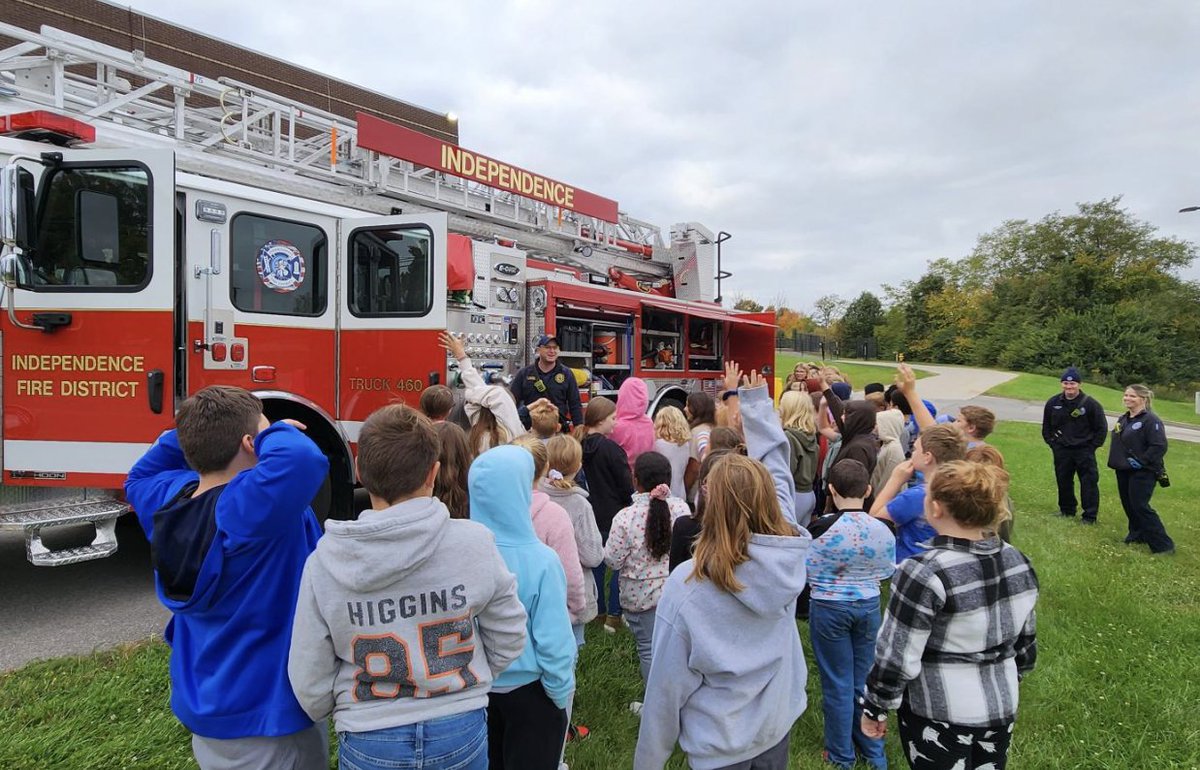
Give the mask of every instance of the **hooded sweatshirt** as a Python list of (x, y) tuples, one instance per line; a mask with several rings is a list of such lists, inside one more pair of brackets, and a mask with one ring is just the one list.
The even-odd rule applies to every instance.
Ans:
[(533, 457), (527, 450), (516, 446), (501, 446), (485, 452), (472, 463), (469, 473), (471, 520), (483, 525), (494, 533), (498, 550), (510, 570), (516, 575), (518, 596), (527, 613), (527, 641), (521, 654), (494, 682), (494, 687), (510, 691), (539, 680), (546, 693), (559, 708), (566, 709), (575, 686), (574, 669), (576, 643), (567, 606), (565, 575), (557, 553), (537, 539), (530, 516), (534, 467)]
[(607, 538), (613, 519), (617, 512), (631, 504), (633, 489), (632, 476), (627, 457), (623, 449), (608, 437), (592, 432), (582, 440), (582, 466), (587, 475), (589, 493), (597, 525), (603, 536)]
[[(562, 506), (570, 518), (581, 566), (586, 570), (590, 570), (602, 564), (604, 554), (603, 541), (596, 523), (592, 507), (588, 499), (589, 493), (577, 484), (567, 489), (562, 489), (547, 482), (543, 482), (543, 491), (555, 502)], [(584, 585), (585, 605), (583, 613), (572, 617), (574, 624), (587, 623), (597, 616), (598, 611), (596, 583), (585, 575)]]
[[(825, 395), (837, 423), (841, 438), (840, 445), (829, 467), (844, 459), (856, 459), (865, 466), (869, 475), (873, 473), (878, 462), (880, 442), (875, 434), (878, 411), (872, 403), (867, 401), (849, 401), (843, 402), (830, 390), (826, 390)], [(833, 511), (832, 496), (826, 498), (826, 512)], [(865, 506), (869, 509), (873, 501), (873, 495), (865, 501)]]
[[(812, 538), (800, 527), (794, 537), (751, 535), (748, 560), (735, 568), (735, 575), (745, 588), (737, 593), (727, 593), (706, 580), (690, 580), (692, 561), (685, 562), (668, 579), (657, 607), (651, 666), (634, 765), (637, 770), (657, 770), (666, 764), (677, 739), (687, 756), (690, 767), (708, 770), (744, 762), (779, 743), (806, 708), (806, 667), (794, 615), (797, 597), (805, 585), (805, 560)], [(792, 479), (789, 470), (788, 445), (765, 387), (741, 390), (741, 412), (750, 455), (765, 464), (775, 482), (775, 492), (785, 516), (794, 524)]]
[(567, 584), (567, 606), (574, 621), (586, 611), (585, 581), (572, 524), (568, 513), (544, 491), (533, 491), (531, 513), (534, 530), (539, 540), (553, 549), (558, 556), (565, 572)]
[[(506, 435), (508, 441), (526, 432), (511, 394), (506, 389), (499, 386), (485, 384), (482, 377), (474, 367), (468, 356), (458, 360), (461, 379), (465, 388), (464, 396), (465, 402), (464, 412), (472, 426), (479, 420), (481, 410), (486, 409), (491, 412)], [(487, 451), (488, 445), (470, 448), (477, 452)]]
[(632, 376), (623, 382), (619, 389), (615, 425), (609, 437), (625, 451), (631, 471), (638, 456), (653, 449), (655, 438), (653, 421), (646, 413), (649, 402), (648, 388), (644, 380)]
[(173, 613), (163, 635), (170, 647), (171, 708), (183, 725), (194, 734), (215, 739), (284, 736), (306, 729), (313, 723), (296, 700), (286, 672), (293, 615), (304, 563), (320, 537), (320, 526), (308, 505), (327, 475), (329, 463), (316, 445), (292, 425), (277, 422), (255, 436), (256, 466), (242, 472), (225, 485), (192, 497), (200, 478), (187, 464), (174, 429), (166, 432), (130, 470), (124, 490), (152, 547), (156, 587), (161, 602)]
[(445, 505), (433, 497), (418, 497), (379, 511), (364, 511), (356, 521), (329, 521), (317, 548), (305, 565), (292, 635), (288, 671), (293, 688), (305, 711), (315, 720), (333, 714), (336, 730), (359, 733), (407, 725), (485, 708), (491, 682), (524, 650), (526, 639), (526, 613), (517, 596), (516, 580), (497, 551), (493, 534), (478, 522), (451, 519)]

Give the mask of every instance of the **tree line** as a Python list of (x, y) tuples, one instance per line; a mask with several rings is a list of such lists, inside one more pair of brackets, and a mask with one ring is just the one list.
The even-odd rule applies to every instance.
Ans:
[(833, 295), (820, 298), (809, 316), (776, 304), (777, 318), (802, 331), (821, 331), (850, 351), (854, 340), (874, 336), (881, 358), (903, 353), (910, 360), (995, 367), (1057, 376), (1067, 365), (1076, 365), (1095, 381), (1117, 386), (1140, 380), (1175, 391), (1200, 390), (1200, 283), (1181, 278), (1178, 272), (1193, 262), (1197, 247), (1189, 242), (1160, 235), (1154, 226), (1133, 216), (1117, 198), (1079, 204), (1075, 213), (1053, 213), (1037, 221), (1012, 220), (981, 236), (970, 254), (960, 259), (934, 259), (921, 277), (884, 289), (884, 300), (867, 291), (848, 303)]

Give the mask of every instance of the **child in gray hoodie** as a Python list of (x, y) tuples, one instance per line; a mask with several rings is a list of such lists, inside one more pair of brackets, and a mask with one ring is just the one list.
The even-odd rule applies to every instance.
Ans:
[(492, 681), (520, 656), (526, 645), (526, 613), (518, 596), (516, 580), (500, 554), (492, 533), (480, 523), (451, 519), (447, 508), (431, 494), (438, 470), (439, 438), (427, 418), (407, 406), (396, 404), (378, 409), (365, 421), (358, 442), (358, 473), (373, 506), (355, 521), (327, 521), (326, 532), (305, 565), (292, 634), (287, 674), (299, 703), (314, 721), (332, 714), (340, 737), (340, 766), (370, 769), (452, 757), (465, 770), (488, 767), (486, 706)]
[[(666, 765), (677, 739), (692, 769), (713, 770), (752, 761), (755, 768), (782, 770), (787, 766), (789, 732), (806, 707), (806, 667), (794, 616), (796, 600), (805, 583), (805, 560), (811, 537), (795, 523), (793, 482), (789, 469), (789, 445), (776, 415), (764, 380), (753, 371), (739, 392), (741, 412), (750, 458), (732, 453), (716, 461), (707, 480), (705, 517), (692, 560), (683, 563), (669, 576), (658, 605), (653, 638), (653, 656), (634, 765), (638, 770), (656, 770)], [(738, 382), (739, 368), (728, 364), (726, 384)]]

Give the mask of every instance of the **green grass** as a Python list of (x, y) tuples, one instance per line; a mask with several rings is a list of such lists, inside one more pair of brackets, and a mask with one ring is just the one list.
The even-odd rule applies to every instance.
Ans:
[[(855, 389), (860, 390), (866, 384), (872, 382), (880, 382), (886, 385), (891, 384), (895, 371), (895, 364), (883, 362), (877, 365), (838, 360), (827, 362), (836, 367), (847, 376)], [(795, 353), (776, 352), (776, 374), (781, 380), (786, 378), (797, 362), (820, 361), (810, 357)], [(930, 372), (917, 369), (913, 369), (918, 379), (931, 376)]]
[[(1020, 373), (1014, 378), (987, 391), (986, 395), (998, 396), (1031, 401), (1043, 402), (1062, 390), (1060, 383), (1055, 377), (1026, 373)], [(1200, 425), (1200, 415), (1196, 414), (1194, 402), (1169, 400), (1161, 398), (1155, 398), (1152, 409), (1164, 420), (1189, 424)], [(1106, 410), (1121, 413), (1125, 411), (1122, 401), (1122, 390), (1084, 383), (1083, 392), (1097, 399)]]
[[(1102, 472), (1100, 523), (1093, 528), (1053, 517), (1056, 497), (1050, 456), (1035, 425), (1002, 423), (992, 441), (1008, 459), (1016, 519), (1015, 544), (1029, 555), (1039, 575), (1042, 592), (1038, 607), (1039, 655), (1037, 669), (1024, 681), (1010, 768), (1113, 769), (1200, 768), (1200, 725), (1191, 717), (1200, 693), (1196, 659), (1200, 646), (1200, 521), (1192, 503), (1200, 494), (1200, 445), (1172, 442), (1167, 459), (1174, 486), (1157, 492), (1153, 501), (1180, 550), (1176, 557), (1151, 557), (1145, 547), (1124, 546), (1125, 523), (1110, 472)], [(167, 710), (167, 650), (160, 642), (87, 657), (37, 663), (0, 678), (0, 768), (191, 768), (188, 736)], [(577, 719), (593, 729), (590, 739), (568, 747), (567, 760), (573, 770), (630, 768), (639, 722), (626, 708), (642, 692), (632, 636), (624, 631), (612, 637), (590, 627), (579, 669)], [(810, 705), (792, 732), (793, 768), (820, 769), (821, 721), (819, 684), (810, 658), (808, 685)], [(888, 753), (896, 768), (904, 767), (893, 724)], [(800, 624), (805, 646), (810, 653), (805, 624)], [(678, 754), (670, 767), (686, 767)]]

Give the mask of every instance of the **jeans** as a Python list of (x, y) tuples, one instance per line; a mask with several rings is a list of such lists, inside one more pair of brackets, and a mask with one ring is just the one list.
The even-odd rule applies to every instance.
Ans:
[(727, 765), (719, 770), (787, 770), (788, 764), (789, 745), (790, 733), (785, 735), (778, 744), (753, 758), (733, 765)]
[(643, 684), (647, 681), (650, 670), (653, 632), (656, 616), (655, 607), (645, 611), (635, 612), (631, 610), (625, 613), (625, 618), (635, 639)]
[(605, 575), (608, 568), (602, 563), (592, 570), (597, 587), (598, 605), (599, 613), (620, 618), (622, 614), (619, 597), (619, 572), (613, 570), (607, 582), (608, 594), (606, 603), (605, 596)]
[(1074, 479), (1078, 474), (1080, 489), (1080, 501), (1082, 505), (1082, 519), (1092, 521), (1096, 521), (1099, 505), (1099, 475), (1095, 455), (1096, 449), (1089, 447), (1068, 448), (1053, 447), (1054, 466), (1058, 492), (1058, 502), (1060, 513), (1069, 516), (1075, 516), (1077, 502), (1074, 490)]
[(1150, 500), (1157, 484), (1156, 475), (1153, 471), (1143, 469), (1139, 470), (1115, 470), (1119, 496), (1128, 521), (1129, 530), (1126, 542), (1146, 543), (1154, 553), (1170, 551), (1174, 549), (1174, 542), (1167, 533), (1158, 514), (1150, 505)]
[(809, 621), (811, 642), (821, 681), (824, 719), (824, 742), (831, 764), (848, 769), (856, 763), (855, 747), (865, 762), (873, 768), (887, 768), (883, 740), (868, 738), (860, 728), (861, 708), (856, 705), (857, 695), (862, 692), (868, 672), (874, 661), (874, 648), (880, 624), (880, 598), (874, 598), (851, 601), (811, 600)]
[(340, 733), (339, 768), (349, 770), (488, 770), (488, 731), (486, 709), (477, 709), (469, 712), (398, 727), (358, 733)]

